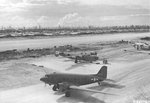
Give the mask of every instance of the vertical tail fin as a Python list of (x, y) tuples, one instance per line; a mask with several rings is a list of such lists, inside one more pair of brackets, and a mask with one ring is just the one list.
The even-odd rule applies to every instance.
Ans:
[(107, 66), (102, 66), (98, 73), (95, 75), (102, 77), (106, 79), (107, 77)]

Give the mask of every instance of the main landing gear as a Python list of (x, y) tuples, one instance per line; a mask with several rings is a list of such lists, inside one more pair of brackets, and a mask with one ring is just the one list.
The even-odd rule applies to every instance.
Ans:
[(78, 63), (78, 57), (76, 55), (75, 62), (76, 63)]
[(59, 91), (57, 90), (62, 89), (62, 93), (63, 92), (65, 92), (65, 96), (68, 97), (72, 96), (71, 95), (70, 90), (69, 88), (63, 88), (65, 89), (61, 88), (60, 88), (59, 84), (55, 84), (52, 89), (54, 90), (52, 91)]
[(55, 84), (57, 85), (54, 85), (52, 89), (54, 90), (52, 91), (57, 91), (59, 88), (59, 84)]
[(65, 96), (68, 97), (72, 96), (71, 95), (70, 91), (69, 90), (65, 92)]
[(103, 84), (100, 82), (98, 82), (98, 85), (101, 86)]

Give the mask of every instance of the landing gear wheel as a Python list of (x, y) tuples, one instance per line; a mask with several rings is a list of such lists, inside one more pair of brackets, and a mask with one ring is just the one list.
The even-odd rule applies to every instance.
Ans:
[(59, 84), (55, 84), (57, 85), (54, 85), (52, 89), (54, 90), (52, 91), (57, 91), (59, 88)]
[(101, 86), (103, 84), (100, 82), (98, 82), (98, 85)]
[(59, 89), (59, 84), (56, 84), (56, 88)]
[(70, 91), (66, 91), (65, 95), (66, 97), (70, 97), (71, 95)]
[(75, 61), (75, 63), (78, 63), (78, 60), (76, 56)]
[(57, 91), (57, 87), (54, 85), (52, 89), (54, 90), (52, 91)]

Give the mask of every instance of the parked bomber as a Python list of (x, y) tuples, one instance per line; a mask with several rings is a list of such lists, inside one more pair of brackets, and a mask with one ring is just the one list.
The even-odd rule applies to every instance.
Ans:
[(66, 97), (70, 97), (71, 93), (70, 94), (70, 90), (76, 90), (85, 91), (104, 94), (111, 95), (115, 95), (113, 94), (101, 92), (96, 90), (88, 89), (81, 87), (80, 86), (88, 84), (94, 83), (98, 82), (97, 83), (100, 85), (102, 81), (112, 81), (114, 80), (107, 79), (107, 66), (103, 66), (99, 71), (97, 74), (91, 74), (87, 75), (79, 74), (73, 74), (59, 73), (47, 74), (39, 80), (41, 81), (45, 83), (45, 84), (49, 84), (50, 86), (53, 85), (53, 91), (57, 91), (58, 90), (64, 93)]
[(63, 52), (55, 51), (55, 55), (56, 57), (60, 56), (67, 57), (71, 57), (71, 54), (67, 53), (68, 52)]
[(97, 52), (83, 53), (79, 54), (81, 55), (73, 56), (73, 54), (70, 54), (66, 52), (62, 52), (56, 51), (55, 54), (56, 57), (61, 56), (65, 57), (76, 60), (73, 62), (77, 63), (83, 61), (93, 63), (91, 62), (99, 60), (99, 57), (97, 56)]
[(138, 50), (150, 50), (150, 45), (148, 43), (138, 42), (136, 43), (134, 43), (133, 46), (135, 48)]
[(150, 56), (150, 51), (149, 53), (150, 49), (150, 44), (143, 42), (130, 42), (132, 46), (136, 49), (136, 51), (134, 50), (123, 50), (126, 52), (131, 52), (138, 53), (149, 54)]
[(57, 46), (59, 47), (55, 46), (54, 45), (54, 50), (57, 51), (63, 52), (66, 51), (75, 51), (80, 49), (80, 48), (72, 46), (73, 45), (65, 45), (61, 46)]
[(94, 61), (96, 61), (100, 58), (98, 57), (96, 52), (92, 52), (89, 54), (85, 53), (84, 55), (83, 53), (80, 55), (75, 57), (75, 63), (77, 63), (81, 61), (84, 61), (92, 63)]

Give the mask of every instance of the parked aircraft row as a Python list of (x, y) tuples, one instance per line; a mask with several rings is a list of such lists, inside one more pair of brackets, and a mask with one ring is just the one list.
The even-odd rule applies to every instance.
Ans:
[(150, 50), (150, 44), (141, 42), (137, 42), (133, 44), (134, 45), (132, 46), (138, 50)]
[(97, 52), (93, 51), (92, 51), (89, 53), (83, 53), (76, 55), (70, 54), (66, 52), (62, 52), (56, 51), (55, 54), (56, 57), (60, 56), (68, 58), (74, 60), (75, 63), (83, 63), (84, 62), (91, 63), (101, 60), (103, 61), (103, 64), (108, 64), (108, 62), (106, 58), (99, 58), (97, 54)]
[(128, 50), (123, 50), (126, 51), (131, 52), (140, 53), (149, 54), (150, 56), (150, 51), (149, 53), (150, 49), (150, 44), (143, 42), (135, 42), (130, 44), (138, 51)]

